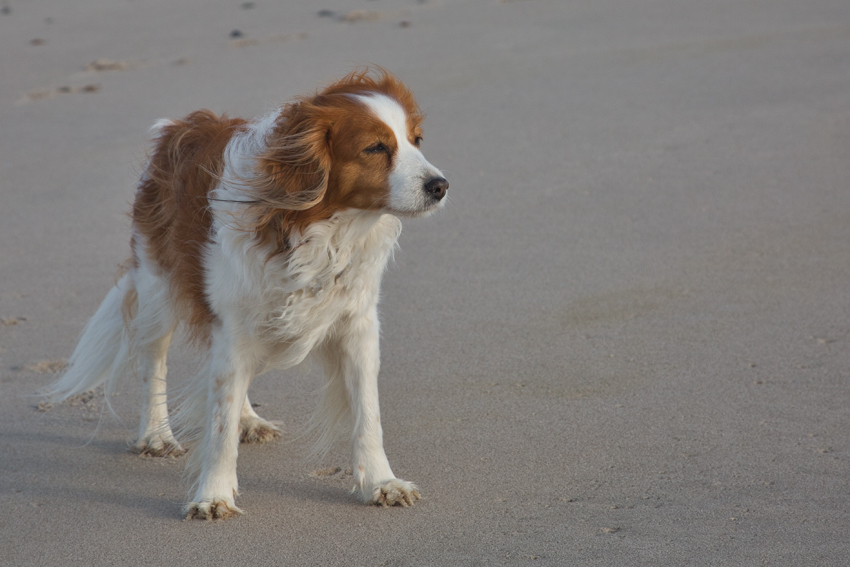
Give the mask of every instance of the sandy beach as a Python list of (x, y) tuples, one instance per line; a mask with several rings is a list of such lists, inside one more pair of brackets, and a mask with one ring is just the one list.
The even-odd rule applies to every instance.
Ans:
[[(752, 2), (430, 0), (240, 1), (84, 0), (62, 2), (4, 0), (0, 7), (0, 459), (0, 565), (29, 565), (554, 566), (843, 566), (850, 556), (850, 5), (846, 0)], [(365, 507), (352, 496), (346, 451), (340, 445), (322, 460), (309, 459), (302, 428), (319, 398), (319, 365), (266, 373), (255, 380), (250, 392), (261, 416), (284, 423), (285, 438), (269, 445), (240, 447), (241, 517), (224, 522), (184, 521), (180, 512), (187, 495), (182, 459), (142, 458), (126, 450), (137, 428), (141, 387), (129, 379), (119, 387), (111, 416), (99, 392), (46, 410), (32, 394), (51, 384), (129, 253), (129, 210), (153, 122), (202, 108), (250, 118), (366, 64), (383, 65), (409, 84), (427, 115), (423, 151), (451, 182), (447, 208), (431, 218), (408, 220), (382, 288), (381, 404), (386, 450), (396, 474), (420, 485), (423, 499), (411, 508)], [(173, 389), (197, 370), (194, 352), (175, 344), (168, 360)]]

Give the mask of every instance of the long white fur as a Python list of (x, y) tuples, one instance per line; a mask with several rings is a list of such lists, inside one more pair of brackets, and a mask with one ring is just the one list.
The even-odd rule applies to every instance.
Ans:
[(55, 402), (60, 402), (74, 395), (91, 390), (106, 383), (107, 392), (111, 390), (115, 376), (133, 372), (133, 358), (129, 330), (125, 326), (122, 307), (128, 294), (135, 293), (132, 274), (124, 274), (109, 292), (94, 315), (85, 326), (62, 377), (50, 387), (49, 393)]
[[(262, 248), (238, 223), (244, 208), (237, 201), (249, 199), (243, 181), (254, 174), (253, 158), (264, 151), (277, 115), (270, 114), (234, 136), (225, 151), (225, 168), (209, 204), (214, 217), (211, 239), (205, 258), (205, 286), (211, 307), (218, 316), (206, 365), (191, 384), (173, 422), (179, 436), (198, 439), (186, 468), (195, 481), (193, 495), (185, 510), (191, 517), (212, 518), (241, 512), (233, 500), (238, 491), (236, 467), (240, 429), (259, 424), (273, 427), (253, 413), (246, 392), (254, 375), (271, 367), (284, 368), (296, 365), (312, 353), (323, 363), (327, 380), (324, 398), (315, 420), (321, 430), (319, 445), (327, 445), (340, 425), (350, 427), (355, 490), (363, 501), (407, 505), (420, 496), (415, 485), (396, 478), (384, 453), (377, 384), (380, 362), (377, 305), (382, 274), (400, 233), (401, 223), (395, 216), (381, 212), (346, 210), (290, 236), (291, 253), (274, 257), (272, 248)], [(57, 401), (106, 383), (108, 389), (122, 375), (137, 371), (147, 386), (136, 450), (158, 454), (183, 451), (172, 434), (165, 402), (166, 352), (178, 320), (171, 303), (168, 281), (149, 265), (143, 237), (136, 235), (138, 266), (125, 275), (111, 291), (85, 329), (65, 375), (51, 388)], [(399, 104), (384, 95), (357, 97), (395, 132), (399, 148), (390, 177), (390, 210), (413, 216), (425, 215), (438, 207), (421, 196), (423, 181), (440, 174), (405, 137), (405, 113)], [(135, 316), (125, 322), (121, 308), (130, 303)]]

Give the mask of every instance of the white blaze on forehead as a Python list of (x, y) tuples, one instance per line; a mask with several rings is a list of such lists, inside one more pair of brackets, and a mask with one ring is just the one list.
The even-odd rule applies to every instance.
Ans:
[(407, 113), (397, 101), (385, 95), (379, 94), (354, 96), (357, 100), (369, 108), (373, 114), (388, 126), (396, 138), (397, 152), (393, 157), (393, 167), (389, 175), (390, 193), (390, 208), (396, 212), (418, 214), (436, 208), (432, 200), (427, 197), (424, 191), (424, 183), (435, 177), (443, 177), (442, 173), (427, 161), (418, 148), (412, 144), (408, 138)]
[(407, 140), (407, 114), (401, 105), (395, 100), (385, 95), (379, 94), (371, 94), (369, 95), (357, 95), (355, 98), (360, 102), (365, 105), (382, 121), (393, 131), (400, 145), (403, 141)]

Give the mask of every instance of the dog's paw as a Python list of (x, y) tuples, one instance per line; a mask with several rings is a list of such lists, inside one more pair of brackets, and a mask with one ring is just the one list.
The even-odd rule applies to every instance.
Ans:
[(244, 418), (240, 421), (240, 442), (245, 443), (266, 443), (282, 437), (282, 430), (273, 423), (258, 417)]
[(212, 519), (221, 520), (244, 514), (243, 510), (235, 506), (234, 503), (223, 500), (215, 499), (211, 501), (193, 502), (187, 504), (184, 508), (185, 519), (214, 520)]
[(386, 507), (398, 505), (405, 507), (412, 506), (421, 496), (417, 486), (410, 482), (399, 479), (393, 479), (376, 485), (372, 490), (369, 503)]
[(187, 452), (174, 438), (164, 438), (160, 435), (156, 435), (141, 439), (130, 445), (131, 452), (144, 456), (159, 457), (179, 457)]

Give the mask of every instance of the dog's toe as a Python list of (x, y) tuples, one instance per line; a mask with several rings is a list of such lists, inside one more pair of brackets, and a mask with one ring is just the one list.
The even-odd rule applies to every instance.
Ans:
[(413, 506), (416, 501), (421, 499), (421, 495), (416, 485), (407, 481), (399, 479), (393, 479), (373, 488), (372, 502), (377, 505), (384, 507), (399, 505), (405, 507)]
[(240, 442), (245, 443), (266, 443), (282, 437), (282, 431), (275, 423), (259, 418), (243, 419), (240, 423)]
[(130, 451), (142, 456), (157, 457), (179, 457), (187, 452), (175, 439), (163, 439), (160, 435), (141, 439), (130, 445)]
[(193, 502), (186, 505), (184, 509), (185, 519), (214, 520), (212, 519), (221, 520), (244, 514), (244, 511), (232, 504), (222, 500), (211, 500), (197, 503)]

